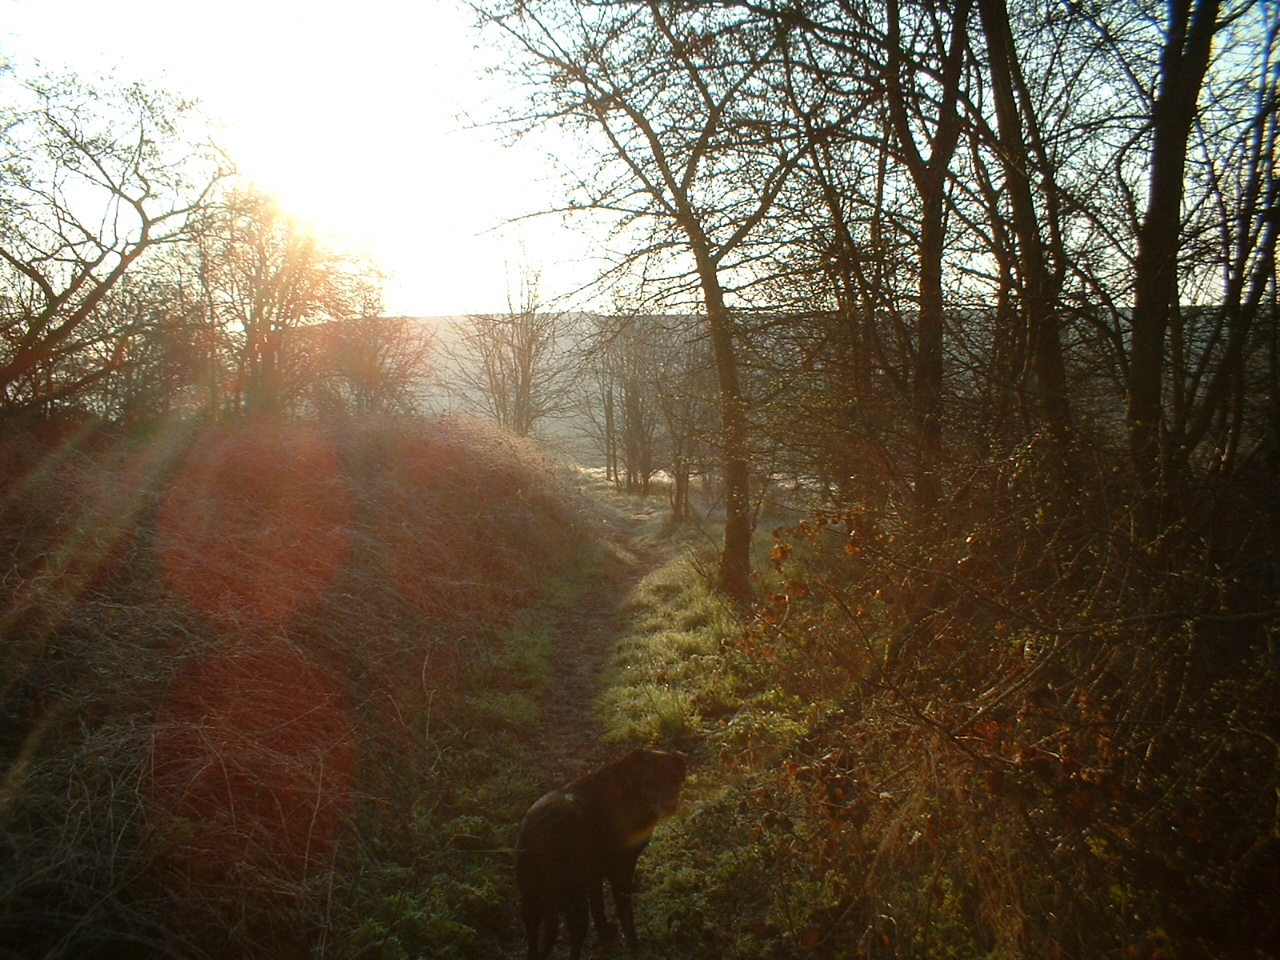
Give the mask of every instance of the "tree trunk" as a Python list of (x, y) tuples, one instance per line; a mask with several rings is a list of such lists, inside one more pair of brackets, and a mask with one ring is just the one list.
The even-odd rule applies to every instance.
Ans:
[(1130, 453), (1145, 504), (1139, 521), (1147, 535), (1155, 535), (1159, 526), (1159, 503), (1165, 483), (1161, 445), (1162, 394), (1165, 340), (1177, 294), (1177, 274), (1184, 178), (1189, 136), (1218, 23), (1219, 0), (1170, 3), (1171, 19), (1161, 60), (1160, 88), (1152, 112), (1153, 139), (1147, 207), (1138, 235), (1128, 380), (1126, 420)]
[(614, 420), (614, 402), (612, 386), (608, 386), (604, 392), (604, 437), (606, 482), (619, 482), (616, 432)]
[(915, 485), (915, 509), (928, 524), (936, 521), (942, 496), (939, 472), (942, 458), (942, 390), (944, 367), (943, 259), (945, 248), (945, 194), (949, 167), (958, 142), (961, 126), (957, 108), (968, 33), (966, 24), (972, 0), (959, 0), (951, 14), (952, 33), (943, 57), (943, 71), (939, 81), (942, 88), (928, 158), (921, 153), (908, 112), (908, 97), (902, 83), (904, 71), (912, 69), (902, 49), (901, 18), (898, 0), (890, 0), (888, 7), (888, 57), (885, 73), (890, 119), (906, 165), (921, 200), (921, 218), (918, 244), (920, 297), (912, 391), (913, 424), (918, 446)]
[(721, 453), (725, 487), (725, 532), (718, 573), (718, 590), (739, 603), (746, 604), (752, 599), (750, 560), (750, 544), (752, 529), (750, 510), (746, 406), (741, 393), (732, 321), (724, 302), (724, 294), (715, 263), (707, 251), (705, 243), (692, 239), (706, 311), (718, 388), (719, 409), (721, 420)]
[(1022, 305), (1029, 333), (1029, 351), (1040, 415), (1050, 438), (1058, 481), (1065, 490), (1070, 480), (1071, 414), (1057, 307), (1058, 285), (1050, 271), (1045, 241), (1032, 193), (1030, 156), (1027, 146), (1028, 130), (1038, 146), (1034, 116), (1027, 117), (1025, 125), (1018, 108), (1016, 88), (1021, 89), (1021, 73), (1010, 27), (1005, 0), (980, 0), (979, 6), (988, 49), (989, 69), (997, 116), (999, 149), (1017, 243), (1019, 271), (1022, 279)]
[(921, 189), (922, 215), (919, 247), (920, 267), (919, 288), (920, 299), (912, 396), (918, 451), (915, 494), (916, 507), (921, 517), (928, 517), (936, 513), (941, 497), (939, 470), (942, 457), (942, 428), (941, 423), (944, 333), (942, 270), (944, 247), (943, 196), (942, 181), (940, 177), (929, 189)]

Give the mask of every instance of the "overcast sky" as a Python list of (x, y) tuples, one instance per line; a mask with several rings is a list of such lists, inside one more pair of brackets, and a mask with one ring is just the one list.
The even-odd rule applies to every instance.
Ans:
[(219, 135), (242, 171), (314, 226), (370, 253), (393, 277), (387, 288), (387, 312), (422, 315), (493, 311), (507, 306), (507, 277), (528, 266), (541, 270), (543, 295), (557, 295), (590, 278), (593, 247), (583, 233), (550, 216), (503, 229), (503, 221), (554, 206), (560, 195), (545, 144), (505, 148), (499, 134), (474, 126), (491, 117), (505, 92), (501, 81), (482, 74), (495, 60), (462, 5), (451, 0), (199, 0), (0, 0), (0, 54), (24, 69), (37, 60), (48, 71), (72, 70), (88, 79), (110, 72), (119, 82), (140, 80), (198, 100), (226, 129)]

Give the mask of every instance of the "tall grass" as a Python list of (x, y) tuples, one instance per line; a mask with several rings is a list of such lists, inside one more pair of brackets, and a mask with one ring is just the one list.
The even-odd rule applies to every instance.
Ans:
[(511, 921), (501, 881), (510, 832), (530, 791), (527, 752), (539, 655), (531, 614), (587, 541), (586, 519), (575, 492), (531, 448), (475, 424), (444, 420), (196, 429), (185, 425), (148, 437), (13, 434), (4, 438), (0, 525), (4, 553), (0, 813), (0, 957), (487, 956)]

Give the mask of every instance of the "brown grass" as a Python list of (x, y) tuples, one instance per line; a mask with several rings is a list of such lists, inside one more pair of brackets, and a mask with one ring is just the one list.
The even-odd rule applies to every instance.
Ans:
[(335, 903), (335, 883), (347, 890), (383, 837), (413, 844), (415, 809), (439, 762), (432, 726), (458, 722), (470, 676), (485, 660), (483, 645), (533, 596), (582, 532), (575, 500), (550, 466), (524, 444), (474, 423), (440, 420), (172, 429), (146, 439), (105, 435), (5, 436), (0, 483), (0, 533), (4, 642), (0, 656), (3, 778), (0, 782), (0, 945), (0, 956), (302, 956), (353, 933), (338, 928), (358, 905)]

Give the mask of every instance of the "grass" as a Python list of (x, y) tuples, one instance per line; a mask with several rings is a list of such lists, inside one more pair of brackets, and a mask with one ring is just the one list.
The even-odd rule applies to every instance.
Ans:
[(625, 742), (677, 739), (697, 732), (708, 717), (725, 710), (733, 698), (732, 679), (717, 668), (719, 646), (739, 631), (731, 605), (713, 594), (695, 573), (687, 556), (664, 565), (643, 579), (623, 606), (624, 630), (618, 639), (600, 706), (608, 740)]
[(509, 936), (514, 916), (504, 879), (515, 825), (533, 789), (527, 738), (551, 643), (546, 609), (572, 600), (573, 559), (590, 556), (584, 502), (534, 450), (474, 424), (435, 421), (311, 425), (260, 424), (250, 429), (179, 430), (162, 438), (7, 436), (0, 501), (5, 569), (2, 657), (5, 773), (0, 781), (0, 957), (487, 956)]
[[(759, 603), (746, 623), (709, 588), (715, 539), (697, 528), (671, 528), (661, 496), (638, 501), (561, 475), (524, 446), (473, 425), (445, 423), (267, 427), (256, 433), (183, 429), (161, 439), (0, 437), (0, 546), (3, 563), (0, 664), (0, 957), (472, 958), (505, 955), (519, 939), (509, 860), (519, 817), (539, 791), (539, 707), (562, 672), (557, 643), (606, 609), (617, 630), (597, 711), (610, 750), (656, 740), (683, 749), (692, 760), (681, 812), (659, 829), (642, 861), (638, 925), (651, 957), (797, 958), (1256, 957), (1275, 955), (1275, 623), (1252, 585), (1274, 571), (1274, 537), (1223, 558), (1196, 541), (1166, 546), (1176, 578), (1093, 511), (1055, 527), (1029, 503), (996, 518), (981, 490), (950, 532), (886, 530), (858, 512), (796, 524), (757, 544)], [(1168, 616), (1175, 600), (1206, 615)]]

